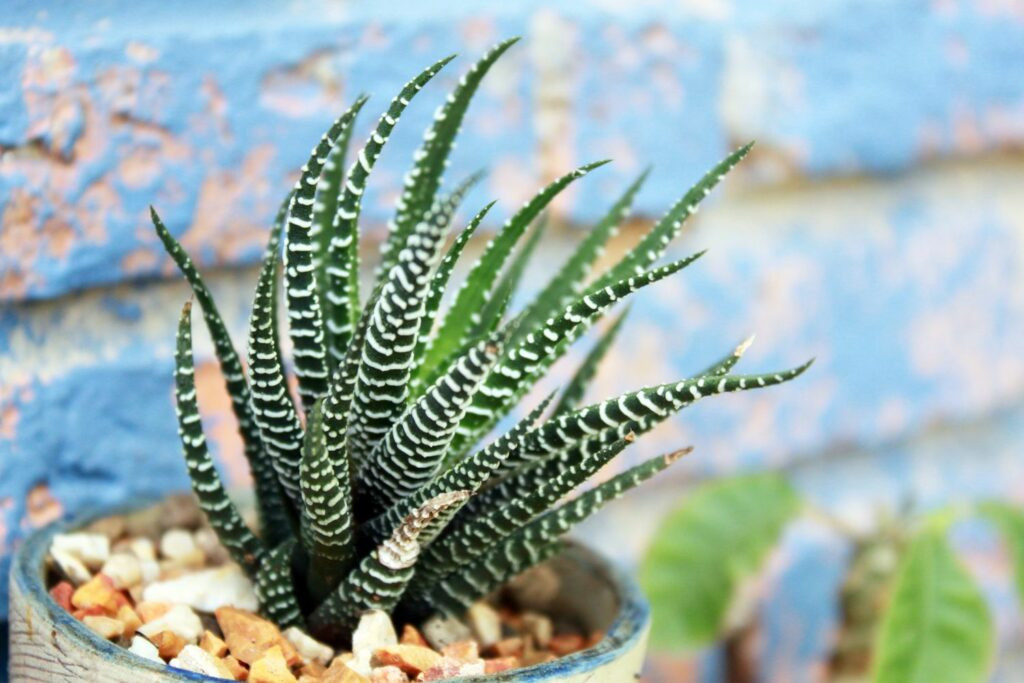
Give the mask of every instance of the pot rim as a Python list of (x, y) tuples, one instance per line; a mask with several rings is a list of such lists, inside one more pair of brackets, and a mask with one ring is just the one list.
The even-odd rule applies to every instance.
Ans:
[[(12, 562), (10, 580), (17, 583), (24, 595), (42, 609), (53, 624), (79, 645), (96, 651), (113, 662), (167, 676), (169, 680), (210, 682), (224, 680), (159, 664), (130, 652), (125, 648), (100, 637), (56, 603), (47, 590), (43, 574), (46, 557), (54, 535), (79, 529), (98, 519), (139, 510), (154, 504), (152, 499), (120, 505), (110, 509), (92, 510), (67, 519), (53, 522), (29, 535), (15, 552)], [(577, 561), (583, 562), (611, 586), (619, 602), (619, 609), (604, 638), (592, 647), (552, 661), (510, 671), (481, 676), (459, 677), (460, 681), (494, 682), (499, 681), (524, 683), (555, 680), (554, 676), (568, 676), (586, 673), (612, 660), (636, 646), (643, 636), (650, 618), (650, 606), (637, 584), (626, 572), (581, 543), (571, 540), (566, 545), (577, 554)]]

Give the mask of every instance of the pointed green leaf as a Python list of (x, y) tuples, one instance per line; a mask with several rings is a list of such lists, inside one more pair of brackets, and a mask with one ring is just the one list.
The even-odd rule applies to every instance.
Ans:
[(289, 539), (273, 549), (264, 556), (256, 576), (255, 588), (261, 611), (266, 617), (282, 628), (302, 625), (302, 614), (295, 593), (292, 575), (291, 560), (295, 545), (294, 539)]
[(414, 572), (413, 568), (420, 554), (420, 533), (449, 508), (463, 503), (470, 495), (465, 491), (454, 491), (430, 499), (405, 518), (393, 531), (388, 538), (361, 561), (324, 603), (315, 610), (310, 619), (311, 624), (317, 631), (334, 626), (347, 630), (354, 628), (361, 614), (368, 609), (391, 611), (398, 602)]
[(727, 374), (743, 356), (743, 355), (753, 342), (755, 336), (751, 335), (737, 346), (733, 351), (700, 372), (697, 376), (719, 376)]
[(327, 575), (328, 584), (349, 564), (355, 553), (353, 542), (353, 525), (350, 483), (348, 477), (337, 477), (331, 461), (327, 455), (324, 435), (321, 399), (310, 413), (305, 435), (300, 471), (303, 506), (302, 512), (309, 542), (307, 550), (313, 558), (319, 576)]
[(494, 426), (501, 417), (508, 412), (542, 374), (561, 357), (572, 343), (611, 306), (637, 291), (677, 272), (697, 260), (704, 251), (691, 256), (599, 289), (589, 289), (586, 294), (563, 310), (560, 315), (549, 318), (541, 329), (527, 333), (520, 344), (508, 351), (477, 395), (453, 442), (452, 451), (459, 453)]
[(473, 326), (479, 319), (479, 315), (506, 260), (516, 244), (530, 224), (557, 195), (574, 181), (608, 162), (601, 161), (583, 166), (561, 177), (540, 191), (506, 222), (499, 232), (488, 244), (481, 256), (471, 269), (437, 332), (427, 347), (423, 362), (425, 375), (439, 364), (466, 341)]
[(750, 142), (729, 155), (701, 178), (658, 222), (647, 235), (616, 264), (597, 279), (595, 286), (604, 286), (628, 276), (638, 274), (646, 270), (662, 256), (673, 239), (679, 234), (686, 219), (695, 212), (700, 201), (704, 199), (729, 171), (745, 157), (754, 144)]
[(609, 239), (617, 234), (618, 227), (629, 214), (637, 193), (651, 170), (647, 168), (628, 188), (596, 225), (591, 229), (577, 248), (523, 313), (522, 326), (524, 332), (537, 328), (549, 317), (559, 312), (583, 291), (585, 281), (594, 262), (601, 256)]
[(429, 274), (437, 262), (448, 226), (448, 217), (442, 212), (428, 214), (425, 221), (418, 224), (381, 287), (379, 297), (373, 306), (360, 361), (348, 432), (350, 453), (358, 461), (362, 461), (377, 445), (397, 421), (406, 407), (414, 354), (430, 282)]
[(553, 453), (599, 434), (607, 434), (611, 439), (620, 438), (630, 431), (640, 434), (650, 429), (653, 424), (664, 420), (700, 399), (718, 394), (762, 388), (787, 382), (801, 375), (814, 361), (809, 361), (801, 366), (783, 371), (752, 375), (731, 375), (688, 379), (641, 389), (556, 417), (534, 429), (524, 440), (525, 453)]
[(406, 515), (427, 500), (446, 492), (463, 489), (474, 495), (485, 482), (489, 480), (506, 459), (519, 445), (521, 440), (548, 406), (553, 398), (551, 394), (507, 432), (490, 444), (445, 472), (410, 496), (394, 504), (385, 512), (366, 523), (363, 527), (372, 539), (380, 539)]
[(429, 368), (424, 363), (424, 357), (432, 329), (445, 291), (453, 269), (463, 249), (473, 235), (488, 212), (496, 202), (491, 202), (478, 212), (453, 243), (438, 267), (432, 279), (424, 310), (414, 356), (414, 374), (410, 383), (410, 395), (415, 398), (431, 383), (428, 378), (436, 368)]
[(444, 376), (431, 386), (424, 395), (412, 405), (387, 433), (360, 471), (360, 483), (366, 494), (374, 500), (378, 511), (417, 491), (432, 479), (440, 466), (448, 445), (473, 395), (496, 361), (500, 352), (500, 339), (492, 338), (478, 344), (454, 364)]
[(937, 681), (952, 683), (970, 683), (986, 681), (993, 649), (993, 627), (984, 598), (974, 581), (957, 559), (944, 536), (939, 530), (929, 528), (912, 541), (895, 580), (890, 599), (877, 637), (871, 680), (877, 683), (930, 683)]
[(382, 250), (381, 261), (377, 271), (379, 280), (387, 273), (397, 258), (397, 253), (424, 214), (433, 205), (456, 137), (469, 104), (481, 81), (489, 69), (506, 50), (519, 40), (514, 38), (502, 42), (490, 49), (460, 80), (457, 86), (437, 111), (432, 125), (425, 133), (421, 146), (415, 154), (413, 167), (406, 176), (402, 194), (397, 203), (396, 215), (389, 225), (389, 236)]
[(509, 306), (537, 246), (547, 227), (548, 221), (546, 216), (542, 215), (528, 238), (495, 286), (480, 312), (478, 320), (474, 323), (469, 336), (478, 336), (488, 334), (499, 326)]
[(605, 505), (677, 461), (684, 450), (649, 460), (589, 490), (570, 501), (530, 522), (489, 552), (440, 581), (425, 599), (433, 608), (452, 615), (459, 615), (473, 602), (483, 597), (513, 576), (551, 556), (559, 550), (559, 539), (576, 525)]
[[(253, 477), (261, 529), (266, 540), (273, 546), (290, 529), (289, 512), (271, 462), (263, 447), (259, 430), (253, 418), (250, 403), (250, 390), (239, 357), (210, 291), (189, 256), (164, 225), (155, 210), (151, 207), (151, 218), (157, 234), (165, 248), (187, 280), (201, 308), (204, 320), (214, 345), (214, 349), (243, 441), (244, 453)], [(283, 205), (276, 224), (283, 224)]]
[(454, 56), (450, 56), (436, 62), (407, 83), (392, 101), (347, 172), (343, 189), (340, 193), (332, 226), (325, 269), (328, 284), (327, 319), (328, 336), (335, 342), (331, 357), (339, 358), (357, 320), (360, 309), (359, 284), (359, 243), (358, 220), (368, 177), (391, 133), (410, 101)]
[(613, 344), (628, 312), (628, 309), (621, 313), (602, 335), (587, 355), (563, 391), (562, 395), (553, 412), (555, 416), (568, 412), (577, 406), (584, 397), (586, 390), (597, 371), (600, 364)]
[(247, 526), (233, 503), (228, 496), (208, 450), (201, 423), (196, 391), (191, 329), (191, 302), (184, 306), (178, 326), (175, 379), (175, 393), (179, 430), (191, 484), (200, 508), (231, 557), (249, 573), (253, 573), (264, 550), (263, 545)]
[(254, 418), (260, 430), (264, 447), (269, 455), (280, 484), (296, 509), (302, 508), (299, 481), (299, 465), (301, 457), (302, 428), (288, 389), (288, 385), (282, 365), (276, 330), (276, 283), (278, 257), (275, 252), (265, 260), (259, 276), (249, 331), (249, 362), (252, 384), (251, 389)]
[(313, 208), (317, 186), (329, 154), (345, 131), (350, 129), (357, 113), (367, 99), (362, 97), (340, 116), (322, 137), (309, 156), (292, 191), (286, 234), (284, 279), (295, 372), (298, 382), (298, 393), (307, 412), (316, 400), (326, 392), (329, 372), (326, 347), (324, 317), (319, 293), (322, 288), (317, 279), (319, 269), (314, 259), (319, 240), (313, 235)]
[(799, 496), (781, 476), (768, 474), (737, 477), (703, 485), (688, 495), (684, 503), (660, 524), (642, 565), (639, 579), (654, 605), (652, 635), (654, 646), (666, 649), (693, 648), (707, 645), (722, 635), (727, 613), (743, 581), (760, 571), (773, 548), (777, 545), (785, 526), (800, 509)]
[(621, 439), (590, 456), (569, 465), (546, 480), (540, 482), (530, 491), (524, 491), (523, 495), (509, 500), (503, 504), (466, 517), (459, 523), (450, 527), (445, 534), (427, 548), (420, 560), (416, 577), (409, 590), (428, 588), (461, 565), (470, 563), (555, 504), (619, 454), (635, 437), (628, 435), (626, 439)]

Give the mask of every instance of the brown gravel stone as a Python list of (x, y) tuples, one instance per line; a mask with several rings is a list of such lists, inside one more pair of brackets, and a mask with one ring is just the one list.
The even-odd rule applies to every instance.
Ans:
[(86, 616), (81, 620), (88, 628), (105, 639), (112, 640), (117, 638), (124, 634), (125, 629), (123, 623), (117, 619), (105, 616)]
[(355, 657), (350, 653), (345, 653), (334, 658), (330, 666), (321, 677), (321, 683), (369, 683), (369, 678), (355, 671), (348, 666), (347, 662), (352, 660)]
[(551, 652), (558, 656), (564, 656), (580, 650), (586, 647), (587, 642), (585, 638), (578, 634), (559, 634), (552, 637), (548, 646)]
[(276, 644), (264, 651), (252, 664), (249, 670), (249, 675), (247, 680), (251, 683), (297, 683), (297, 680), (290, 670), (281, 646)]
[(56, 603), (68, 612), (74, 611), (71, 602), (71, 597), (75, 590), (69, 581), (61, 581), (50, 589), (49, 593)]
[(481, 647), (486, 649), (499, 641), (502, 636), (501, 620), (499, 614), (491, 605), (481, 601), (470, 606), (465, 616), (469, 626)]
[(462, 675), (479, 675), (484, 673), (485, 664), (482, 660), (468, 663), (448, 658), (442, 658), (440, 663), (424, 672), (418, 680), (421, 681), (439, 681)]
[(200, 640), (199, 647), (210, 654), (216, 657), (223, 657), (228, 653), (228, 648), (226, 642), (209, 630), (205, 630)]
[(441, 653), (442, 656), (464, 662), (472, 662), (480, 659), (479, 645), (473, 639), (450, 644), (442, 648)]
[(165, 615), (170, 610), (170, 604), (148, 601), (141, 601), (136, 604), (135, 610), (141, 619), (143, 623), (148, 623)]
[(124, 631), (123, 635), (127, 638), (131, 638), (142, 624), (142, 621), (134, 609), (130, 606), (126, 604), (119, 607), (116, 618), (124, 624)]
[(417, 645), (424, 647), (429, 647), (429, 644), (417, 628), (410, 624), (406, 624), (403, 628), (400, 640), (400, 644)]
[(546, 648), (550, 642), (553, 635), (553, 627), (551, 619), (544, 615), (534, 612), (524, 612), (521, 616), (521, 623), (522, 629), (532, 637), (534, 642), (541, 648)]
[(442, 656), (430, 648), (414, 645), (405, 645), (399, 644), (377, 649), (374, 653), (371, 663), (374, 666), (396, 666), (406, 673), (414, 676), (440, 662)]
[(327, 671), (327, 667), (319, 662), (315, 661), (309, 661), (302, 666), (299, 671), (300, 674), (308, 676), (320, 677)]
[(221, 660), (232, 675), (234, 680), (242, 681), (247, 680), (250, 671), (236, 658), (230, 655), (227, 655)]
[(553, 661), (558, 658), (549, 651), (543, 650), (539, 650), (540, 651), (527, 652), (520, 658), (520, 666), (525, 667), (532, 666), (538, 664)]
[(370, 679), (371, 683), (408, 683), (409, 679), (407, 675), (401, 669), (396, 666), (384, 666), (374, 669), (371, 673)]
[(102, 574), (98, 574), (74, 591), (71, 597), (71, 604), (77, 609), (88, 609), (94, 607), (98, 607), (108, 614), (115, 614), (119, 605), (118, 594), (112, 581)]
[(520, 666), (520, 660), (516, 657), (501, 657), (501, 658), (484, 659), (484, 673), (489, 674), (511, 670)]
[(149, 640), (157, 647), (159, 654), (163, 659), (168, 660), (178, 655), (186, 644), (185, 638), (171, 631), (165, 630), (150, 636)]
[(301, 658), (295, 649), (282, 635), (275, 624), (250, 612), (232, 607), (223, 607), (216, 610), (215, 615), (230, 653), (242, 662), (252, 665), (264, 652), (273, 647), (279, 647), (285, 660), (289, 666), (301, 663)]
[(519, 656), (523, 653), (525, 645), (523, 638), (518, 636), (515, 636), (503, 639), (494, 644), (489, 650), (498, 657)]

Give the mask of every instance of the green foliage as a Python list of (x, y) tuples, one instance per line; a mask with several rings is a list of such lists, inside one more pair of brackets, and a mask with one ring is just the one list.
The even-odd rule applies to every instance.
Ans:
[[(387, 107), (363, 145), (345, 169), (354, 120), (367, 101), (362, 95), (339, 117), (315, 147), (273, 225), (249, 323), (247, 372), (197, 270), (153, 212), (157, 233), (192, 287), (210, 332), (245, 443), (259, 501), (260, 529), (248, 529), (224, 491), (203, 438), (193, 375), (191, 325), (188, 307), (179, 326), (176, 391), (180, 432), (195, 495), (230, 553), (255, 579), (263, 612), (283, 625), (302, 624), (327, 637), (344, 637), (367, 606), (424, 616), (433, 612), (456, 612), (518, 572), (558, 551), (562, 535), (597, 509), (670, 465), (682, 452), (647, 461), (560, 505), (560, 501), (645, 431), (702, 397), (778, 384), (798, 376), (808, 366), (757, 375), (729, 374), (740, 353), (697, 376), (627, 393), (593, 405), (578, 406), (591, 379), (622, 325), (622, 316), (596, 345), (562, 396), (554, 416), (543, 419), (553, 397), (539, 403), (509, 431), (484, 445), (480, 438), (513, 410), (553, 363), (592, 325), (622, 300), (694, 263), (701, 253), (661, 266), (656, 264), (688, 215), (750, 147), (734, 152), (692, 188), (620, 262), (588, 284), (589, 271), (630, 207), (646, 173), (630, 186), (537, 297), (509, 320), (509, 308), (530, 258), (543, 238), (542, 212), (566, 187), (607, 162), (590, 163), (554, 181), (518, 210), (490, 240), (458, 289), (449, 285), (454, 267), (492, 204), (482, 209), (444, 253), (456, 210), (480, 174), (443, 191), (443, 175), (459, 127), (482, 77), (515, 40), (500, 43), (474, 65), (437, 112), (408, 173), (368, 299), (359, 293), (359, 220), (363, 195), (374, 165), (408, 104), (451, 58), (442, 59), (408, 82)], [(278, 298), (285, 304), (299, 402), (293, 400), (281, 350)]]
[(979, 506), (979, 513), (995, 525), (1003, 537), (1009, 549), (1013, 565), (1015, 582), (1018, 597), (1024, 604), (1024, 511), (1002, 502), (990, 501)]
[(756, 573), (779, 538), (783, 527), (799, 509), (799, 497), (784, 479), (773, 475), (751, 475), (705, 485), (689, 496), (685, 503), (663, 522), (643, 563), (640, 579), (653, 604), (652, 644), (657, 647), (698, 647), (710, 643), (721, 633), (739, 584)]
[(971, 683), (985, 680), (993, 648), (993, 627), (982, 594), (954, 554), (941, 530), (929, 529), (913, 540), (894, 583), (890, 603), (878, 634), (872, 679), (878, 683), (929, 683), (936, 681), (955, 683)]

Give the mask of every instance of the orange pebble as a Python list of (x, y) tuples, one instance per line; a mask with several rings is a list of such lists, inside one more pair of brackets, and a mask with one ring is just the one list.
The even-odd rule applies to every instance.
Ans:
[(131, 638), (142, 623), (141, 619), (131, 606), (125, 604), (120, 607), (117, 613), (116, 618), (124, 624), (124, 634), (126, 638)]
[(118, 594), (111, 579), (101, 574), (97, 574), (91, 579), (77, 588), (71, 596), (71, 604), (78, 609), (87, 609), (98, 607), (108, 614), (115, 614), (119, 606)]
[(405, 624), (403, 628), (400, 640), (400, 644), (416, 645), (424, 647), (429, 647), (429, 644), (417, 628), (410, 624)]
[(164, 630), (150, 637), (150, 641), (157, 647), (159, 654), (163, 659), (168, 660), (178, 655), (184, 647), (186, 643), (183, 637), (171, 631)]
[(576, 634), (559, 634), (552, 637), (548, 646), (551, 652), (558, 656), (564, 656), (580, 650), (586, 647), (586, 641), (583, 636)]
[(502, 658), (484, 659), (485, 673), (488, 674), (502, 672), (519, 667), (520, 663), (518, 657), (500, 657)]
[(61, 581), (50, 589), (49, 593), (56, 603), (68, 612), (73, 612), (72, 608), (71, 597), (74, 592), (74, 587), (67, 581)]

